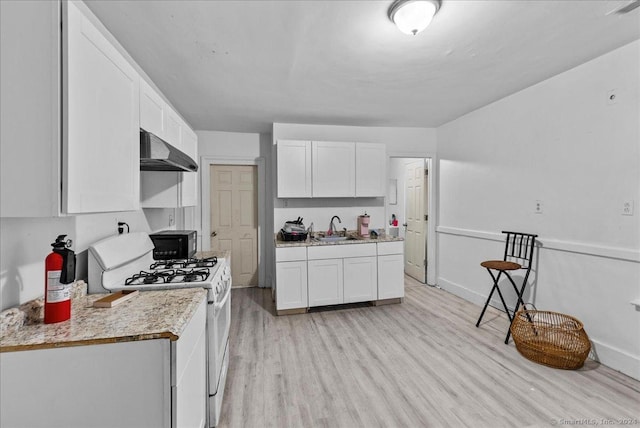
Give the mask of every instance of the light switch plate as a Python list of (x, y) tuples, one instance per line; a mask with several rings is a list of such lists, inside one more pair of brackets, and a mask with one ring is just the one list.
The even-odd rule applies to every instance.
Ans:
[(622, 215), (626, 215), (631, 216), (633, 215), (634, 201), (632, 200), (625, 200), (624, 202), (623, 200), (622, 211)]

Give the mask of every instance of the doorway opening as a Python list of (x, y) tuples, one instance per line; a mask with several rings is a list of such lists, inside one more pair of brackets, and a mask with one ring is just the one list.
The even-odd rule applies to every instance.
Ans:
[(201, 162), (202, 206), (201, 220), (202, 228), (201, 248), (205, 251), (231, 251), (231, 272), (234, 288), (239, 287), (264, 286), (264, 239), (263, 235), (265, 219), (264, 159), (223, 159), (203, 157)]
[(434, 167), (431, 157), (396, 157), (392, 156), (389, 160), (389, 193), (385, 209), (387, 218), (392, 223), (394, 215), (398, 225), (397, 234), (404, 238), (405, 248), (405, 274), (424, 284), (435, 285), (436, 281), (435, 264), (435, 218)]

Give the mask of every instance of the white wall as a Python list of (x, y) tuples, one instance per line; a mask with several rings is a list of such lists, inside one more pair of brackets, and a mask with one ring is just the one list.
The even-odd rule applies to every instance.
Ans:
[(92, 244), (108, 236), (117, 234), (117, 221), (125, 221), (130, 227), (131, 231), (149, 231), (149, 225), (142, 211), (80, 215), (71, 217), (51, 218), (0, 218), (1, 245), (0, 250), (0, 309), (6, 309), (44, 295), (44, 259), (51, 251), (51, 244), (58, 235), (66, 234), (68, 239), (74, 240), (72, 248), (77, 255), (76, 279), (87, 279), (87, 248)]
[[(612, 52), (469, 114), (438, 128), (439, 184), (438, 285), (481, 305), (491, 288), (490, 276), (478, 264), (483, 260), (501, 256), (500, 230), (510, 230), (537, 233), (541, 242), (533, 285), (525, 300), (533, 301), (538, 308), (568, 313), (582, 320), (594, 344), (595, 355), (605, 364), (640, 380), (640, 310), (629, 303), (640, 296), (640, 41), (636, 41)], [(625, 200), (635, 201), (634, 216), (620, 215)], [(543, 214), (534, 214), (535, 200), (543, 201)], [(608, 94), (614, 88), (616, 93), (615, 103), (609, 103)]]

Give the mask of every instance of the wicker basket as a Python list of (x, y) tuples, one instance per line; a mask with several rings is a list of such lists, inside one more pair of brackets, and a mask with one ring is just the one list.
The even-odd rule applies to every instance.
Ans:
[(519, 310), (516, 314), (510, 328), (513, 339), (517, 349), (521, 355), (534, 362), (556, 368), (567, 369), (576, 369), (582, 367), (591, 349), (591, 344), (581, 322), (575, 318), (565, 314), (549, 311), (527, 310)]

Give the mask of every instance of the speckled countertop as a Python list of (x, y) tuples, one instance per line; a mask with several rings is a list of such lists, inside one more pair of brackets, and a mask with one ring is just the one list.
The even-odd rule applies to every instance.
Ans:
[(36, 323), (24, 325), (15, 331), (4, 332), (0, 339), (0, 352), (7, 352), (27, 350), (133, 341), (165, 338), (176, 341), (202, 301), (206, 299), (206, 290), (201, 288), (187, 288), (157, 291), (145, 291), (112, 308), (93, 308), (92, 303), (107, 294), (91, 294), (72, 300), (71, 320), (53, 324)]
[(223, 251), (201, 251), (197, 252), (195, 256), (199, 258), (206, 258), (216, 256), (214, 257), (221, 258), (225, 258), (229, 264), (230, 260), (230, 257), (231, 253), (228, 249)]
[(315, 246), (338, 245), (350, 245), (355, 244), (376, 243), (400, 241), (404, 241), (404, 238), (394, 237), (388, 236), (390, 235), (380, 236), (375, 239), (358, 237), (355, 231), (348, 231), (347, 234), (354, 239), (348, 239), (348, 240), (332, 242), (323, 242), (312, 239), (308, 239), (304, 241), (284, 241), (279, 238), (279, 234), (275, 234), (274, 238), (276, 248), (284, 247), (302, 247)]

